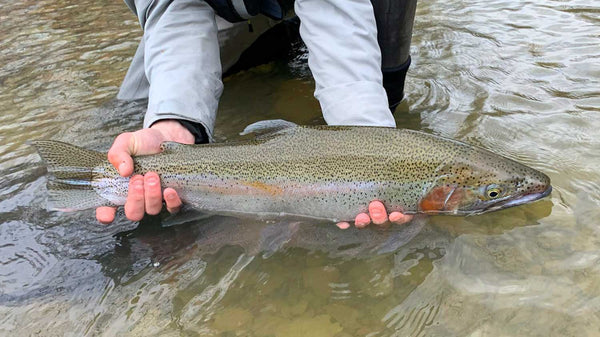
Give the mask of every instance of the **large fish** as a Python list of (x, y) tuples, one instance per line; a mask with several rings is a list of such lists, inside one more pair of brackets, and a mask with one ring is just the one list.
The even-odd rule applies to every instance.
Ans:
[[(370, 200), (381, 200), (389, 211), (400, 211), (406, 214), (443, 214), (466, 215), (477, 214), (523, 204), (546, 196), (551, 192), (550, 179), (541, 172), (481, 148), (464, 143), (412, 130), (374, 127), (332, 126), (300, 126), (281, 120), (256, 122), (246, 128), (242, 134), (255, 133), (257, 137), (248, 141), (199, 145), (184, 145), (176, 143), (164, 143), (160, 154), (134, 157), (136, 175), (154, 171), (160, 175), (162, 186), (175, 188), (185, 203), (205, 212), (225, 214), (254, 214), (267, 217), (285, 215), (351, 222), (358, 213), (366, 211)], [(35, 145), (54, 178), (48, 182), (49, 198), (55, 209), (76, 210), (106, 206), (116, 206), (125, 204), (129, 178), (121, 177), (108, 161), (106, 154), (55, 141), (35, 141)]]

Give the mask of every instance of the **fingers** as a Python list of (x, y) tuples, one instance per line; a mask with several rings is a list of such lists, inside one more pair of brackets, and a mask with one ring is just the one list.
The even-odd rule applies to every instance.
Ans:
[(381, 225), (385, 224), (388, 220), (388, 216), (385, 207), (382, 202), (378, 201), (372, 201), (369, 205), (368, 210), (369, 208), (369, 214), (373, 223), (377, 225)]
[[(361, 213), (355, 217), (355, 226), (358, 228), (364, 228), (370, 224), (371, 222), (377, 225), (382, 226), (386, 225), (390, 222), (397, 224), (403, 224), (408, 222), (413, 219), (413, 215), (406, 215), (400, 212), (393, 212), (389, 214), (389, 218), (385, 207), (382, 202), (375, 200), (370, 203), (368, 209), (369, 213)], [(341, 222), (336, 225), (340, 228), (345, 229), (345, 223)]]
[(409, 222), (413, 219), (413, 215), (406, 215), (400, 212), (394, 212), (390, 213), (389, 218), (390, 222), (397, 224), (403, 224)]
[[(146, 213), (152, 215), (156, 215), (160, 213), (162, 206), (163, 195), (161, 191), (160, 177), (155, 172), (149, 172), (144, 176), (140, 175), (136, 175), (130, 178), (127, 199), (124, 207), (126, 217), (132, 221), (140, 221)], [(164, 195), (168, 210), (172, 213), (178, 211), (182, 204), (181, 200), (174, 189), (167, 188)], [(116, 213), (116, 208), (110, 207), (99, 207), (96, 211), (96, 217), (99, 222), (107, 224), (113, 221)]]
[(132, 152), (129, 148), (130, 144), (133, 138), (133, 133), (123, 133), (118, 136), (109, 150), (108, 155), (108, 159), (111, 164), (116, 168), (120, 175), (125, 177), (130, 176), (133, 172), (134, 167), (133, 166)]
[(161, 212), (162, 206), (162, 194), (159, 175), (153, 172), (148, 172), (144, 177), (143, 185), (144, 199), (144, 204), (145, 212), (151, 215), (156, 215)]
[(164, 198), (168, 212), (173, 213), (174, 213), (178, 212), (182, 204), (182, 202), (177, 193), (174, 189), (170, 188), (166, 188), (164, 192)]
[[(145, 213), (152, 215), (156, 215), (160, 213), (162, 206), (163, 195), (161, 190), (160, 177), (155, 172), (148, 172), (145, 176), (137, 175), (133, 176), (130, 180), (128, 194), (125, 206), (125, 214), (128, 219), (132, 221), (138, 221), (142, 219)], [(165, 194), (168, 208), (170, 212), (175, 212), (181, 205), (181, 201), (174, 189), (166, 189)]]
[(140, 221), (143, 217), (145, 213), (144, 183), (144, 177), (140, 175), (135, 175), (130, 179), (127, 199), (124, 207), (126, 216), (129, 220), (134, 221)]
[(363, 228), (370, 224), (371, 223), (371, 219), (368, 214), (364, 213), (360, 213), (360, 214), (356, 216), (355, 221), (355, 226), (358, 228)]
[(103, 224), (109, 224), (114, 220), (116, 212), (116, 207), (100, 207), (96, 209), (96, 217), (99, 222)]
[(348, 229), (350, 226), (351, 225), (347, 222), (340, 222), (336, 224), (337, 227), (341, 229)]

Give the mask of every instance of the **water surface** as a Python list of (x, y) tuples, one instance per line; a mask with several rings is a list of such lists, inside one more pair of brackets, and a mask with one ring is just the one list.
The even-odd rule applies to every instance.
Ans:
[[(121, 215), (112, 226), (98, 225), (90, 212), (67, 214), (46, 211), (46, 172), (39, 158), (25, 142), (30, 139), (57, 139), (104, 151), (119, 132), (141, 128), (145, 102), (120, 102), (113, 100), (141, 35), (137, 20), (120, 1), (0, 1), (0, 229), (0, 335), (261, 336), (596, 336), (600, 334), (600, 123), (600, 7), (588, 1), (424, 1), (418, 4), (405, 100), (396, 113), (398, 125), (477, 144), (546, 172), (553, 181), (554, 191), (549, 200), (475, 217), (432, 217), (410, 226), (382, 231), (341, 231), (323, 224), (272, 223), (221, 217), (204, 217), (191, 213), (130, 223)], [(304, 124), (323, 123), (303, 54), (227, 77), (216, 130), (218, 140), (232, 140), (248, 123), (269, 118), (283, 118)]]

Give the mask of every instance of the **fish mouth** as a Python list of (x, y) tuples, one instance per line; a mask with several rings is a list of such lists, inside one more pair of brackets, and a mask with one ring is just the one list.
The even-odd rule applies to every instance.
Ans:
[(549, 195), (552, 191), (552, 186), (548, 186), (543, 192), (527, 194), (515, 199), (510, 199), (503, 202), (497, 203), (492, 205), (484, 210), (483, 212), (493, 211), (507, 208), (522, 205), (534, 201), (541, 199)]

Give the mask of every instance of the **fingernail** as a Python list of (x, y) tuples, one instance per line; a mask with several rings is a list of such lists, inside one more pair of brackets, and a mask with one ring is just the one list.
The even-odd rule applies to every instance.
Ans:
[(136, 188), (143, 188), (143, 180), (141, 179), (135, 179), (132, 181), (132, 185)]
[(127, 164), (124, 162), (122, 162), (119, 166), (118, 170), (120, 174), (121, 173), (124, 172), (126, 168)]
[(146, 181), (148, 185), (153, 186), (157, 185), (158, 183), (158, 179), (157, 179), (153, 177), (149, 178), (148, 177)]

